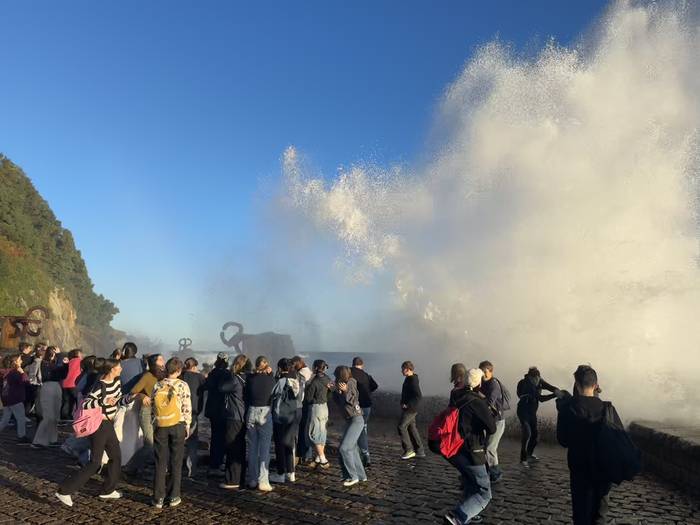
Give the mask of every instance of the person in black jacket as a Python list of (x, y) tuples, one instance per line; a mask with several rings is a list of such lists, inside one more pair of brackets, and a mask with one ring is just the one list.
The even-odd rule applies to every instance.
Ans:
[[(540, 402), (544, 402), (556, 398), (559, 390), (542, 379), (539, 370), (535, 367), (531, 367), (525, 376), (517, 383), (517, 394), (519, 399), (517, 407), (517, 413), (521, 426), (521, 450), (520, 459), (523, 467), (529, 467), (529, 461), (537, 461), (538, 457), (533, 453), (538, 441), (538, 428), (537, 413)], [(542, 396), (542, 389), (549, 390), (552, 394)]]
[(479, 515), (486, 507), (491, 499), (491, 484), (486, 465), (486, 438), (496, 431), (496, 422), (492, 412), (484, 396), (478, 392), (484, 373), (478, 368), (467, 370), (463, 364), (458, 363), (452, 366), (451, 377), (455, 388), (451, 391), (449, 406), (459, 409), (459, 431), (465, 442), (459, 452), (447, 460), (461, 473), (464, 490), (464, 500), (455, 510), (445, 516), (445, 520), (452, 525), (463, 525), (480, 521)]
[(192, 419), (188, 436), (185, 442), (186, 453), (185, 464), (189, 478), (193, 477), (194, 472), (196, 472), (198, 460), (199, 434), (199, 429), (198, 418), (203, 409), (205, 377), (197, 369), (199, 363), (196, 359), (191, 357), (184, 361), (185, 370), (182, 374), (181, 379), (187, 383), (190, 389), (192, 410)]
[(363, 465), (370, 466), (370, 455), (368, 445), (368, 421), (370, 416), (372, 404), (371, 397), (371, 393), (378, 389), (378, 385), (371, 375), (367, 374), (364, 370), (364, 363), (362, 357), (354, 357), (352, 363), (351, 374), (356, 381), (359, 394), (359, 404), (361, 409), (364, 422), (364, 427), (358, 443), (360, 449)]
[(219, 391), (224, 394), (225, 440), (226, 465), (225, 481), (220, 484), (220, 488), (229, 489), (239, 488), (245, 481), (246, 448), (245, 401), (245, 394), (246, 376), (251, 372), (252, 366), (250, 360), (244, 355), (238, 355), (234, 360), (229, 377), (220, 383)]
[(228, 355), (224, 352), (220, 352), (217, 356), (213, 369), (207, 377), (202, 390), (207, 392), (207, 399), (205, 409), (205, 415), (210, 421), (211, 434), (210, 443), (209, 473), (213, 475), (220, 475), (220, 469), (224, 459), (225, 451), (225, 443), (226, 421), (224, 415), (224, 395), (219, 389), (220, 385), (224, 382), (230, 379), (231, 375), (228, 369)]
[[(597, 475), (592, 457), (596, 433), (605, 417), (605, 405), (597, 395), (599, 391), (597, 374), (594, 369), (586, 365), (580, 365), (574, 374), (575, 381), (573, 397), (564, 391), (557, 401), (558, 416), (557, 421), (557, 439), (562, 446), (568, 449), (567, 454), (568, 465), (570, 472), (570, 481), (573, 521), (574, 525), (593, 525), (606, 523), (606, 517), (608, 510), (608, 496), (611, 486), (609, 481), (603, 480)], [(622, 428), (619, 416), (613, 407), (614, 423)]]
[(401, 458), (405, 460), (417, 457), (425, 457), (423, 446), (416, 424), (416, 419), (418, 414), (418, 410), (422, 396), (419, 383), (419, 379), (415, 372), (414, 364), (410, 361), (406, 361), (400, 366), (405, 379), (402, 387), (401, 402), (402, 415), (397, 428), (401, 440), (404, 454)]

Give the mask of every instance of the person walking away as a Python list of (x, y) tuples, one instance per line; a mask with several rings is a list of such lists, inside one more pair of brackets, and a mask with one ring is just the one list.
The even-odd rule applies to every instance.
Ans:
[(419, 378), (411, 361), (405, 361), (401, 366), (401, 371), (405, 378), (402, 388), (401, 401), (402, 414), (397, 429), (399, 435), (401, 439), (403, 451), (402, 459), (406, 460), (417, 457), (421, 458), (425, 457), (423, 445), (416, 424), (418, 410), (422, 396), (419, 383)]
[(127, 342), (123, 345), (121, 361), (122, 373), (120, 378), (123, 390), (127, 393), (130, 393), (132, 388), (133, 388), (140, 378), (144, 371), (143, 365), (141, 359), (137, 357), (138, 348), (136, 344), (132, 342)]
[(330, 379), (325, 373), (328, 367), (327, 363), (323, 360), (316, 360), (313, 364), (314, 374), (306, 387), (304, 399), (309, 414), (308, 437), (314, 449), (315, 455), (308, 466), (317, 466), (324, 469), (328, 468), (330, 465), (325, 455), (325, 447), (327, 439), (327, 425), (329, 413), (327, 404), (332, 391), (333, 386)]
[(77, 399), (77, 394), (76, 381), (81, 372), (81, 368), (80, 364), (83, 356), (81, 349), (73, 349), (68, 354), (69, 363), (68, 364), (68, 373), (62, 383), (63, 392), (62, 419), (65, 421), (72, 421)]
[(228, 354), (221, 352), (217, 355), (213, 370), (207, 376), (203, 389), (208, 394), (205, 409), (205, 415), (210, 421), (210, 428), (211, 432), (210, 441), (209, 474), (217, 476), (223, 475), (225, 447), (226, 420), (224, 416), (224, 396), (219, 387), (224, 382), (228, 381), (231, 375), (228, 369)]
[(68, 365), (61, 360), (57, 360), (56, 348), (51, 346), (46, 349), (40, 365), (41, 369), (42, 385), (39, 400), (42, 417), (33, 438), (32, 448), (55, 447), (59, 446), (57, 428), (60, 417), (62, 398), (61, 383), (68, 373)]
[[(310, 406), (303, 401), (304, 395), (299, 398), (300, 420), (298, 427), (298, 435), (296, 439), (296, 457), (299, 462), (313, 462), (313, 449), (309, 438)], [(293, 356), (292, 363), (296, 372), (303, 393), (305, 393), (306, 386), (313, 376), (313, 373), (306, 364), (304, 358), (300, 356)]]
[(154, 435), (155, 471), (153, 505), (157, 508), (162, 508), (167, 496), (169, 507), (175, 507), (181, 503), (181, 483), (185, 441), (190, 429), (191, 417), (191, 402), (189, 385), (179, 378), (183, 369), (183, 363), (178, 357), (172, 357), (165, 364), (166, 377), (156, 383), (151, 398), (151, 405), (155, 424)]
[(364, 426), (364, 421), (359, 401), (359, 393), (356, 380), (352, 376), (352, 372), (348, 367), (340, 366), (335, 369), (335, 391), (334, 396), (346, 420), (346, 424), (339, 449), (341, 469), (343, 474), (343, 486), (349, 487), (361, 482), (367, 481), (367, 477), (362, 460), (359, 443)]
[(5, 367), (2, 373), (2, 387), (0, 391), (0, 395), (3, 406), (2, 418), (0, 420), (0, 432), (2, 432), (9, 423), (11, 416), (15, 417), (18, 443), (23, 444), (30, 444), (31, 442), (26, 436), (26, 426), (25, 405), (24, 407), (29, 380), (21, 365), (22, 361), (22, 354), (15, 354), (6, 358)]
[(154, 459), (154, 431), (151, 401), (151, 396), (157, 382), (165, 378), (165, 360), (161, 354), (153, 354), (148, 356), (148, 371), (144, 373), (131, 390), (130, 395), (137, 399), (140, 405), (139, 410), (139, 423), (143, 436), (143, 445), (132, 457), (124, 468), (124, 474), (130, 477), (136, 477), (142, 472), (146, 464)]
[(267, 357), (259, 356), (256, 360), (254, 373), (248, 377), (245, 390), (247, 414), (246, 425), (246, 433), (249, 445), (247, 478), (249, 488), (257, 488), (264, 492), (272, 491), (269, 481), (269, 469), (270, 448), (272, 436), (271, 399), (272, 391), (275, 385), (275, 381)]
[(445, 520), (452, 525), (462, 525), (482, 522), (480, 514), (486, 507), (492, 498), (490, 479), (486, 466), (486, 437), (496, 432), (496, 421), (483, 395), (478, 392), (484, 373), (478, 368), (467, 370), (461, 362), (452, 366), (451, 374), (455, 387), (451, 392), (449, 404), (459, 410), (459, 432), (464, 442), (459, 452), (448, 460), (461, 474), (465, 499), (453, 511), (445, 516)]
[(493, 413), (496, 420), (496, 431), (487, 437), (487, 442), (486, 455), (490, 478), (492, 484), (497, 483), (502, 479), (502, 472), (500, 468), (498, 456), (498, 446), (505, 430), (505, 412), (510, 409), (510, 396), (504, 385), (495, 377), (493, 372), (494, 368), (492, 363), (488, 361), (483, 361), (478, 365), (484, 375), (481, 385), (481, 392), (485, 397)]
[(225, 489), (236, 489), (245, 483), (246, 446), (245, 395), (246, 377), (250, 373), (252, 366), (246, 355), (238, 355), (234, 360), (231, 370), (230, 378), (220, 384), (220, 390), (224, 395), (225, 439), (225, 481), (218, 486)]
[(278, 472), (270, 474), (269, 480), (274, 483), (295, 482), (295, 448), (301, 414), (299, 407), (299, 399), (304, 395), (298, 376), (291, 359), (283, 358), (278, 363), (278, 378), (272, 392), (272, 405), (273, 435), (275, 446), (276, 468)]
[(190, 427), (190, 431), (185, 443), (186, 454), (185, 464), (189, 478), (192, 478), (198, 464), (199, 432), (198, 416), (202, 411), (204, 396), (203, 390), (205, 382), (205, 378), (197, 369), (199, 362), (192, 357), (185, 360), (184, 364), (185, 370), (181, 377), (188, 385), (190, 390), (192, 409), (192, 421)]
[(29, 381), (27, 388), (27, 394), (25, 402), (25, 411), (27, 416), (34, 415), (39, 422), (41, 418), (41, 414), (39, 397), (42, 384), (41, 369), (41, 363), (46, 351), (46, 345), (40, 343), (35, 345), (33, 358), (26, 371)]
[(118, 440), (112, 422), (114, 417), (121, 406), (127, 406), (131, 401), (131, 396), (123, 396), (119, 376), (121, 372), (120, 361), (112, 359), (105, 359), (100, 380), (95, 383), (92, 390), (82, 403), (84, 409), (100, 408), (102, 415), (102, 420), (98, 429), (89, 436), (91, 447), (90, 461), (78, 471), (71, 475), (60, 484), (55, 495), (62, 504), (73, 507), (72, 495), (80, 490), (101, 467), (103, 455), (105, 451), (109, 459), (103, 473), (103, 486), (98, 497), (104, 500), (119, 499), (122, 495), (116, 489), (120, 476), (121, 453)]
[(359, 443), (363, 464), (366, 468), (371, 465), (368, 439), (368, 422), (370, 417), (372, 404), (371, 394), (378, 389), (378, 385), (372, 376), (365, 372), (363, 359), (359, 356), (353, 358), (351, 372), (353, 377), (356, 381), (359, 394), (359, 401), (362, 413), (364, 424)]
[(599, 390), (597, 372), (588, 365), (580, 365), (575, 372), (574, 396), (563, 390), (556, 402), (558, 411), (557, 424), (557, 441), (567, 449), (567, 461), (570, 474), (570, 483), (572, 506), (572, 517), (574, 525), (590, 525), (605, 524), (608, 511), (608, 494), (611, 488), (611, 481), (599, 470), (598, 463), (592, 459), (596, 454), (596, 447), (602, 445), (597, 438), (610, 410), (610, 422), (619, 429), (624, 428), (617, 412), (612, 404), (603, 402), (598, 396)]
[[(539, 371), (536, 367), (531, 367), (523, 378), (517, 383), (517, 394), (519, 399), (517, 407), (517, 415), (521, 425), (521, 447), (520, 460), (522, 466), (528, 468), (531, 461), (537, 461), (538, 457), (533, 453), (538, 442), (538, 428), (537, 413), (540, 402), (545, 402), (555, 398), (558, 389), (543, 380)], [(542, 395), (542, 389), (552, 392), (552, 394)]]

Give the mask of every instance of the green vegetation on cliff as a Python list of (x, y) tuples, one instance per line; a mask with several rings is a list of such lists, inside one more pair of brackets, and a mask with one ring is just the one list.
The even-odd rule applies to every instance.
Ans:
[(95, 293), (80, 251), (76, 249), (72, 234), (61, 225), (50, 208), (21, 169), (4, 156), (0, 154), (0, 314), (23, 315), (25, 307), (40, 304), (46, 305), (49, 294), (56, 287), (64, 289), (76, 310), (79, 324), (98, 329), (107, 327), (118, 310), (113, 303), (101, 295)]

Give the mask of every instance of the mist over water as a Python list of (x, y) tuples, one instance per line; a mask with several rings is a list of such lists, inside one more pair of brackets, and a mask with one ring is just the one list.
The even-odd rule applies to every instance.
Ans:
[(421, 378), (431, 392), (447, 391), (446, 366), (458, 360), (473, 366), (488, 357), (512, 386), (530, 365), (538, 365), (547, 380), (570, 390), (573, 370), (580, 363), (591, 363), (598, 371), (604, 397), (616, 402), (625, 418), (700, 418), (700, 270), (698, 264), (698, 94), (700, 90), (700, 44), (697, 16), (682, 4), (641, 6), (620, 3), (613, 6), (596, 29), (573, 49), (550, 43), (533, 58), (520, 58), (500, 42), (485, 44), (446, 90), (436, 120), (436, 134), (443, 138), (425, 165), (382, 168), (360, 164), (340, 171), (330, 182), (305, 167), (301, 153), (290, 147), (283, 155), (287, 202), (317, 228), (337, 239), (337, 266), (355, 286), (382, 287), (388, 278), (394, 285), (384, 291), (396, 306), (384, 336), (404, 352), (397, 355), (397, 367), (404, 355), (423, 357)]

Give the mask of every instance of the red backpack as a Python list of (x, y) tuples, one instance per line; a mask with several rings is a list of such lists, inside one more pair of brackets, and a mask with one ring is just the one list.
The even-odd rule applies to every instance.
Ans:
[(435, 417), (428, 429), (428, 440), (430, 450), (436, 454), (440, 454), (446, 458), (452, 457), (456, 455), (464, 444), (464, 440), (459, 431), (459, 409), (455, 407), (448, 407)]

